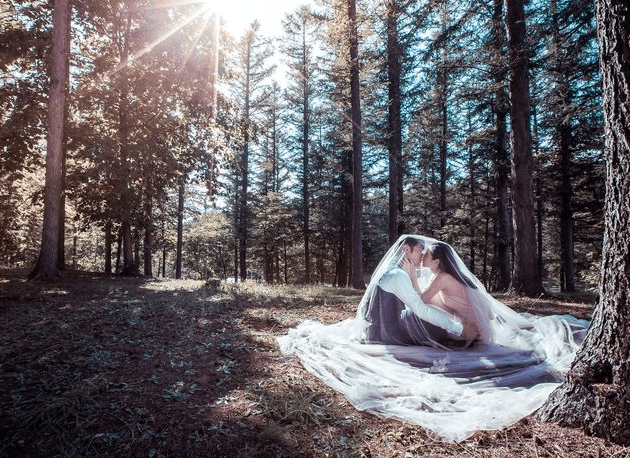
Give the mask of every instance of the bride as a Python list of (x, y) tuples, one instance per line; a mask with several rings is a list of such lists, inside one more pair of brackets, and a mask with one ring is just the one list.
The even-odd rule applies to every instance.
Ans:
[(387, 252), (375, 270), (354, 317), (329, 326), (315, 321), (306, 321), (279, 339), (281, 351), (287, 355), (297, 355), (306, 369), (343, 394), (358, 409), (420, 425), (443, 440), (459, 441), (482, 429), (497, 429), (510, 424), (539, 408), (564, 376), (590, 323), (570, 316), (539, 316), (517, 313), (491, 296), (448, 244), (431, 238), (404, 234)]

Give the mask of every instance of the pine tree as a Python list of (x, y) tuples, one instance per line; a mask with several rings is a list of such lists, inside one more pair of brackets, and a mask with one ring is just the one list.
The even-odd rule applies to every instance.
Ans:
[(504, 58), (505, 40), (503, 21), (503, 10), (504, 0), (494, 0), (493, 4), (492, 27), (492, 44), (495, 58), (493, 72), (496, 86), (494, 102), (495, 128), (494, 157), (496, 199), (497, 203), (497, 265), (498, 271), (496, 288), (500, 291), (504, 291), (509, 288), (511, 281), (511, 270), (510, 253), (511, 239), (509, 215), (508, 187), (510, 168), (510, 162), (507, 147), (507, 117), (509, 106), (505, 86), (507, 71)]
[(539, 418), (582, 429), (586, 432), (625, 445), (630, 445), (630, 419), (627, 412), (630, 407), (630, 381), (628, 325), (630, 315), (628, 293), (630, 289), (628, 245), (630, 230), (627, 216), (630, 211), (630, 56), (627, 51), (630, 40), (630, 11), (622, 0), (597, 0), (596, 5), (602, 86), (604, 101), (606, 147), (605, 151), (607, 168), (605, 226), (599, 299), (588, 334), (570, 369), (564, 382), (553, 393), (538, 413)]
[(506, 0), (506, 25), (509, 39), (510, 75), (510, 96), (511, 108), (510, 115), (513, 181), (513, 190), (512, 194), (514, 227), (514, 273), (512, 279), (511, 290), (528, 295), (536, 295), (542, 292), (542, 283), (538, 275), (537, 260), (532, 247), (536, 246), (536, 236), (534, 218), (530, 118), (530, 104), (528, 74), (528, 62), (526, 42), (526, 22), (522, 0)]
[(399, 23), (402, 12), (402, 6), (398, 0), (387, 0), (386, 6), (387, 54), (388, 106), (388, 120), (387, 137), (389, 186), (388, 191), (389, 200), (388, 207), (388, 231), (390, 244), (397, 240), (404, 230), (399, 218), (403, 211), (403, 193), (402, 182), (403, 178), (402, 149), (402, 66), (403, 53), (399, 33)]
[(299, 118), (294, 120), (297, 134), (296, 136), (301, 149), (301, 173), (302, 201), (301, 205), (302, 221), (302, 234), (304, 246), (304, 282), (311, 283), (311, 255), (310, 238), (311, 234), (310, 223), (312, 175), (311, 155), (312, 115), (316, 87), (318, 78), (317, 71), (316, 49), (314, 44), (319, 37), (317, 32), (323, 20), (307, 7), (302, 7), (292, 14), (286, 16), (283, 25), (287, 40), (283, 48), (284, 53), (287, 57), (292, 81), (288, 88), (287, 97), (290, 109), (294, 112), (299, 112)]
[(257, 130), (257, 116), (262, 109), (269, 95), (269, 88), (266, 84), (274, 70), (269, 60), (273, 52), (269, 42), (260, 36), (259, 25), (255, 20), (242, 38), (238, 46), (238, 57), (236, 63), (239, 74), (235, 81), (234, 92), (241, 109), (240, 118), (242, 137), (240, 148), (240, 159), (237, 167), (238, 179), (238, 197), (235, 209), (235, 218), (238, 241), (238, 270), (242, 281), (247, 278), (247, 258), (248, 232), (250, 221), (249, 189), (250, 185), (250, 150), (257, 140), (255, 135)]
[(352, 215), (352, 235), (351, 239), (352, 271), (352, 286), (357, 289), (365, 287), (363, 275), (362, 232), (363, 202), (363, 178), (361, 106), (360, 81), (359, 46), (357, 23), (356, 0), (347, 0), (348, 16), (350, 79), (350, 97), (351, 101), (350, 116), (352, 127), (352, 177), (353, 181), (352, 194), (353, 198)]
[(46, 280), (54, 279), (59, 274), (59, 257), (58, 250), (64, 248), (59, 246), (60, 210), (63, 180), (63, 154), (65, 99), (67, 94), (69, 55), (69, 32), (71, 9), (70, 0), (56, 0), (53, 16), (52, 59), (51, 82), (49, 96), (46, 168), (46, 185), (44, 199), (44, 213), (41, 250), (36, 266), (29, 276), (31, 278), (40, 278)]

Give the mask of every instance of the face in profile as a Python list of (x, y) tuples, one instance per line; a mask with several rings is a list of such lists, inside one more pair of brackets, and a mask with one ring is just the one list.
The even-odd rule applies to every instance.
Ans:
[(406, 244), (403, 248), (406, 258), (416, 267), (420, 267), (423, 253), (423, 248), (421, 244), (417, 244), (412, 247)]
[(422, 267), (429, 268), (433, 268), (431, 267), (437, 266), (438, 262), (430, 251), (427, 251), (424, 256), (422, 260)]

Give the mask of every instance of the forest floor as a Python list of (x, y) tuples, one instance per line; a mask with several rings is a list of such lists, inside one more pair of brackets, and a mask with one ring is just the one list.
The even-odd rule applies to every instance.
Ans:
[[(539, 422), (532, 415), (498, 431), (483, 431), (460, 443), (442, 443), (431, 438), (423, 428), (355, 410), (343, 397), (305, 370), (296, 358), (281, 355), (276, 339), (307, 318), (332, 323), (354, 316), (361, 292), (324, 286), (270, 286), (257, 283), (226, 284), (214, 288), (200, 281), (123, 278), (80, 272), (66, 272), (55, 282), (26, 281), (23, 273), (0, 269), (0, 457), (233, 457), (402, 457), (630, 457), (630, 450), (558, 425)], [(590, 317), (594, 299), (585, 297), (532, 299), (501, 297), (510, 307), (539, 314), (568, 313), (584, 318)]]

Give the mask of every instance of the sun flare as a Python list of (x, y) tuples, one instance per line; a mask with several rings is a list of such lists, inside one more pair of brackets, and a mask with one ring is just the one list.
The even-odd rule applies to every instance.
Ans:
[(261, 28), (261, 32), (269, 36), (280, 34), (281, 29), (280, 24), (285, 14), (303, 4), (307, 4), (311, 0), (268, 0), (264, 2), (257, 0), (157, 0), (142, 9), (159, 9), (186, 10), (186, 14), (175, 20), (173, 26), (162, 34), (152, 42), (134, 53), (125, 61), (120, 63), (110, 74), (118, 71), (151, 51), (158, 45), (171, 37), (181, 30), (195, 24), (192, 36), (191, 50), (204, 32), (209, 29), (214, 21), (220, 21), (222, 29), (237, 39), (241, 37), (254, 20), (258, 21)]

